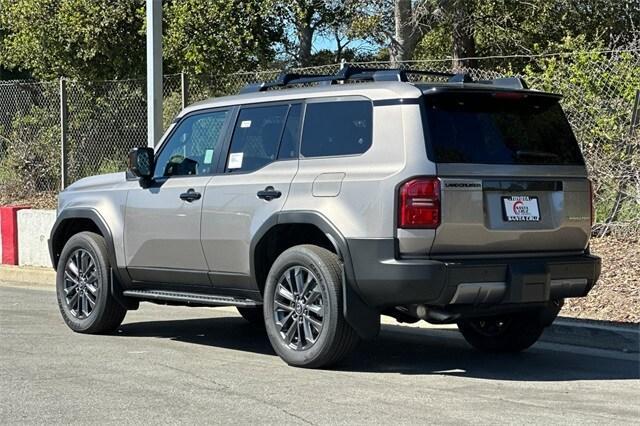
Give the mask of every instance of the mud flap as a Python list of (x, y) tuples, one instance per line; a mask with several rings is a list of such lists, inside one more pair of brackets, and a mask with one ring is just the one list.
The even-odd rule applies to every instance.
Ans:
[(369, 340), (374, 338), (379, 334), (380, 328), (380, 312), (367, 306), (347, 282), (344, 270), (342, 267), (343, 304), (343, 313), (346, 321), (356, 332), (363, 340)]
[(110, 290), (111, 294), (116, 301), (124, 308), (128, 310), (137, 310), (139, 307), (139, 301), (135, 299), (127, 297), (122, 295), (122, 290), (116, 278), (114, 273), (113, 268), (109, 268), (110, 276)]

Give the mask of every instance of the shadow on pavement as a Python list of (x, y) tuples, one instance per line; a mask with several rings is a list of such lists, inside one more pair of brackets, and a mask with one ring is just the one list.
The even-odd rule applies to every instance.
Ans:
[[(397, 373), (411, 375), (425, 375), (434, 374), (496, 380), (529, 381), (555, 381), (633, 379), (640, 379), (640, 360), (636, 360), (563, 351), (561, 346), (555, 345), (554, 349), (535, 347), (526, 352), (518, 354), (487, 354), (474, 350), (467, 345), (456, 330), (438, 329), (409, 329), (403, 326), (383, 325), (380, 336), (372, 341), (362, 343), (352, 355), (334, 369), (338, 371)], [(237, 317), (218, 317), (214, 318), (141, 322), (123, 324), (116, 334), (125, 337), (149, 337), (164, 338), (184, 342), (250, 352), (263, 355), (275, 356), (264, 330), (252, 325)]]

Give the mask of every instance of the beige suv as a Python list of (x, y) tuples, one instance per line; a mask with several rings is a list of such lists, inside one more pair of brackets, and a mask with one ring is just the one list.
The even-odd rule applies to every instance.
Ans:
[(182, 110), (155, 150), (142, 147), (131, 152), (129, 171), (80, 180), (59, 194), (59, 215), (50, 238), (52, 262), (58, 273), (58, 301), (63, 318), (75, 332), (108, 333), (120, 325), (128, 309), (136, 309), (140, 301), (197, 306), (236, 306), (246, 320), (264, 325), (275, 351), (290, 365), (325, 368), (339, 361), (362, 340), (377, 336), (381, 313), (405, 322), (457, 323), (465, 338), (479, 350), (520, 351), (532, 345), (555, 318), (565, 298), (586, 296), (600, 275), (600, 260), (588, 251), (592, 215), (591, 189), (581, 152), (556, 95), (527, 89), (522, 79), (473, 82), (468, 76), (421, 73), (435, 82), (409, 83), (408, 71), (346, 68), (336, 75), (283, 75), (276, 81), (246, 87), (240, 95), (207, 100)]

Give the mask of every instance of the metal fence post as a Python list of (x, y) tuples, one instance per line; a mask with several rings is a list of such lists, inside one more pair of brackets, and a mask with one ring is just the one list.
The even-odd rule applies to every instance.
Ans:
[(68, 118), (67, 95), (66, 79), (61, 76), (59, 90), (60, 98), (60, 133), (61, 137), (60, 141), (61, 151), (61, 163), (60, 167), (61, 173), (61, 190), (65, 189), (68, 184), (68, 160), (67, 156), (68, 142)]
[(189, 103), (189, 83), (187, 74), (183, 71), (181, 74), (181, 95), (182, 109), (184, 109)]

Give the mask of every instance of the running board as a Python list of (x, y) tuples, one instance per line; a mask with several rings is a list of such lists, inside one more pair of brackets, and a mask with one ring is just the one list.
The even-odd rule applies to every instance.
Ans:
[(127, 290), (123, 292), (124, 296), (147, 300), (159, 300), (198, 304), (217, 306), (230, 306), (251, 307), (260, 306), (260, 303), (250, 299), (240, 298), (236, 298), (228, 296), (220, 296), (196, 293), (182, 292), (159, 290)]

